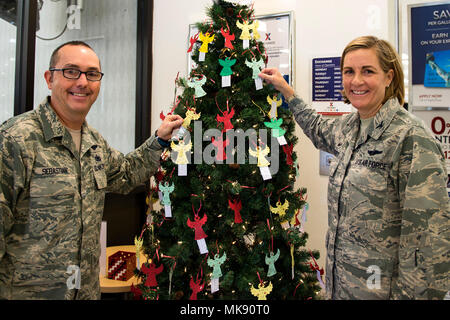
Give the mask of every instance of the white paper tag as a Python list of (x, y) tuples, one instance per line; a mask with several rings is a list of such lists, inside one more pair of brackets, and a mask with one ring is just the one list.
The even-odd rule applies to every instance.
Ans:
[(211, 279), (211, 293), (213, 293), (219, 291), (219, 278), (213, 278), (215, 279)]
[(172, 136), (171, 140), (173, 141), (177, 141), (184, 137), (187, 132), (187, 130), (183, 127), (181, 127), (178, 129), (173, 130)]
[(197, 240), (197, 243), (201, 254), (209, 253), (208, 252), (208, 251), (204, 237), (203, 239)]
[(277, 137), (277, 138), (279, 145), (286, 145), (287, 143), (285, 138), (284, 135), (280, 137)]
[(206, 53), (204, 52), (199, 52), (199, 61), (201, 62), (205, 61), (205, 57)]
[(265, 166), (267, 167), (259, 167), (260, 169), (261, 174), (263, 178), (263, 180), (268, 180), (272, 178), (269, 168), (269, 167)]
[(231, 75), (227, 76), (222, 76), (222, 87), (230, 87), (231, 85)]
[(277, 104), (276, 102), (272, 102), (271, 104), (270, 117), (272, 118), (276, 118), (277, 116)]
[(262, 79), (258, 77), (258, 78), (255, 79), (255, 84), (256, 90), (264, 89), (263, 88), (263, 84)]
[(161, 191), (158, 191), (158, 194), (160, 202), (162, 202), (163, 198), (163, 195)]
[(172, 217), (171, 206), (169, 205), (165, 205), (165, 216), (166, 218), (170, 218)]
[(243, 49), (247, 49), (249, 46), (249, 40), (243, 40)]
[(178, 176), (187, 176), (187, 165), (185, 164), (179, 164), (178, 167)]

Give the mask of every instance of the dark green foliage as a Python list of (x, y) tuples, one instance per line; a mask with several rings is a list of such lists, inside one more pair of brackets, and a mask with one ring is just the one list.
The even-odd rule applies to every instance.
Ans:
[[(290, 220), (305, 204), (306, 189), (294, 189), (296, 174), (295, 165), (286, 165), (286, 155), (275, 141), (267, 144), (272, 148), (279, 147), (279, 170), (270, 180), (264, 181), (256, 164), (249, 164), (248, 147), (255, 148), (247, 140), (245, 162), (238, 165), (218, 164), (188, 164), (188, 177), (177, 176), (177, 165), (170, 160), (162, 161), (162, 167), (166, 172), (161, 182), (175, 183), (175, 191), (170, 195), (173, 219), (164, 219), (164, 210), (151, 212), (153, 217), (152, 224), (143, 232), (145, 254), (157, 264), (164, 264), (164, 270), (157, 278), (158, 284), (157, 293), (160, 299), (188, 299), (192, 292), (189, 285), (191, 278), (201, 277), (205, 284), (204, 290), (197, 295), (199, 299), (255, 299), (249, 288), (259, 286), (259, 276), (266, 286), (271, 282), (274, 287), (267, 299), (300, 299), (315, 298), (319, 289), (315, 271), (310, 268), (311, 254), (304, 248), (308, 236), (292, 226), (286, 230), (281, 227), (281, 220)], [(270, 86), (265, 84), (262, 90), (256, 91), (251, 69), (244, 64), (253, 57), (266, 59), (263, 43), (250, 40), (251, 51), (242, 49), (241, 31), (236, 25), (236, 21), (253, 17), (253, 10), (219, 1), (206, 11), (212, 22), (197, 25), (202, 33), (210, 32), (215, 34), (215, 41), (210, 43), (205, 62), (198, 62), (198, 46), (191, 53), (198, 66), (185, 78), (180, 78), (176, 84), (183, 89), (175, 113), (185, 117), (187, 107), (194, 108), (201, 116), (203, 132), (211, 128), (222, 129), (215, 117), (224, 110), (234, 108), (235, 114), (231, 121), (235, 130), (266, 129), (263, 122), (270, 121), (268, 114), (270, 107), (266, 98), (279, 94)], [(194, 221), (194, 212), (199, 211), (200, 218), (207, 214), (207, 221), (203, 227), (209, 252), (208, 256), (200, 254), (194, 235), (194, 230), (188, 227), (187, 220)], [(208, 285), (213, 269), (207, 265), (207, 257), (214, 258), (215, 253), (222, 256), (225, 251), (227, 258), (221, 269), (220, 290), (212, 295)], [(227, 56), (237, 59), (231, 81), (232, 87), (221, 88), (220, 66), (218, 60)], [(285, 137), (289, 144), (296, 144), (298, 139), (294, 134), (295, 125), (291, 112), (281, 106), (278, 110), (278, 117), (283, 119), (282, 128), (287, 131)], [(194, 89), (188, 87), (189, 77), (203, 75), (208, 79), (203, 88), (208, 95), (193, 100)], [(264, 262), (273, 246), (274, 251), (280, 250), (280, 257), (275, 264), (277, 272), (273, 277), (267, 277), (268, 266)], [(244, 223), (234, 223), (234, 212), (229, 208), (228, 200), (238, 198), (242, 201), (241, 217)], [(224, 39), (219, 30), (229, 28), (235, 36), (234, 50), (224, 50)], [(275, 207), (278, 202), (289, 201), (289, 207), (283, 219), (270, 212), (270, 206)], [(194, 132), (191, 132), (192, 145), (201, 144), (204, 149), (211, 145), (211, 141), (195, 141)], [(293, 280), (291, 273), (291, 243), (294, 247), (295, 274)], [(155, 292), (141, 285), (146, 297), (155, 299)], [(169, 294), (169, 273), (176, 260)], [(190, 131), (194, 129), (194, 122), (190, 122)], [(319, 252), (314, 252), (315, 259), (319, 258)], [(297, 155), (293, 153), (292, 158), (296, 161)]]

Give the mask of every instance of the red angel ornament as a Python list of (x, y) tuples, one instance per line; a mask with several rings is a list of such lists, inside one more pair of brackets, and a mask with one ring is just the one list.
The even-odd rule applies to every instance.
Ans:
[(156, 275), (161, 273), (162, 272), (164, 267), (162, 263), (158, 268), (154, 263), (150, 263), (148, 268), (143, 262), (141, 269), (142, 272), (147, 275), (147, 280), (146, 278), (145, 286), (150, 287), (157, 286)]
[(227, 139), (224, 141), (223, 142), (223, 137), (219, 137), (219, 139), (214, 139), (214, 136), (212, 139), (212, 144), (217, 148), (216, 159), (216, 160), (221, 161), (223, 161), (227, 159), (226, 152), (225, 148), (230, 144), (229, 139)]
[(243, 221), (241, 217), (240, 211), (242, 208), (242, 203), (240, 199), (234, 200), (229, 199), (228, 201), (229, 203), (230, 208), (234, 211), (235, 215), (234, 220), (235, 223), (242, 223)]
[(190, 287), (192, 290), (193, 291), (189, 299), (192, 300), (197, 300), (197, 294), (203, 290), (205, 285), (204, 282), (201, 284), (200, 284), (202, 279), (199, 279), (196, 281), (195, 282), (191, 276), (190, 285)]
[(207, 236), (201, 227), (206, 223), (207, 219), (206, 213), (202, 218), (201, 220), (197, 214), (195, 217), (193, 223), (188, 217), (187, 221), (187, 225), (195, 230), (195, 240), (200, 240), (206, 238)]
[(235, 36), (234, 34), (230, 35), (230, 30), (227, 29), (226, 31), (221, 28), (221, 33), (224, 37), (225, 38), (225, 42), (224, 46), (230, 49), (234, 49), (233, 43), (231, 42), (235, 40)]
[(231, 122), (231, 118), (233, 117), (235, 112), (234, 109), (235, 108), (232, 108), (230, 113), (228, 110), (223, 112), (222, 111), (223, 116), (216, 115), (218, 116), (216, 118), (218, 122), (222, 122), (224, 123), (224, 127), (222, 131), (222, 132), (226, 132), (226, 131), (234, 128), (234, 127)]

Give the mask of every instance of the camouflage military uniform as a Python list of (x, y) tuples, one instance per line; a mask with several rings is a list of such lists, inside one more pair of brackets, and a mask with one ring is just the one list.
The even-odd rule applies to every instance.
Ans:
[(316, 147), (332, 154), (336, 157), (331, 165), (328, 191), (329, 227), (326, 238), (327, 255), (326, 270), (326, 294), (330, 299), (443, 299), (449, 288), (450, 247), (449, 232), (449, 201), (446, 189), (447, 176), (444, 156), (440, 145), (421, 121), (402, 108), (396, 99), (387, 100), (363, 133), (359, 133), (360, 121), (358, 113), (352, 113), (337, 119), (325, 119), (306, 106), (301, 99), (295, 97), (288, 102), (297, 122)]
[[(7, 299), (96, 299), (100, 298), (99, 279), (99, 259), (100, 251), (99, 238), (106, 191), (126, 193), (147, 180), (157, 169), (162, 148), (153, 136), (136, 150), (126, 156), (111, 148), (98, 132), (85, 123), (82, 127), (81, 154), (77, 152), (70, 134), (60, 122), (47, 99), (38, 108), (9, 120), (0, 127), (0, 270), (0, 298)], [(76, 285), (75, 276), (77, 267), (81, 274), (81, 286)]]

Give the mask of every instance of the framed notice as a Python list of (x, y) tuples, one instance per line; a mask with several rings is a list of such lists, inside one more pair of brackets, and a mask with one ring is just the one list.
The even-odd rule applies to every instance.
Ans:
[(286, 13), (281, 13), (255, 17), (259, 22), (258, 31), (268, 56), (268, 62), (267, 67), (273, 68), (277, 68), (291, 86), (293, 86), (294, 76), (293, 72), (294, 68), (293, 64), (294, 60), (293, 30), (295, 30), (293, 12), (284, 12)]
[[(267, 67), (277, 68), (283, 75), (288, 83), (292, 86), (294, 77), (293, 71), (294, 51), (293, 39), (294, 21), (293, 12), (286, 12), (254, 17), (258, 22), (258, 32), (261, 38), (257, 41), (262, 41), (266, 52), (268, 56), (268, 60)], [(198, 32), (197, 24), (190, 24), (189, 26), (188, 47), (191, 46), (190, 39), (194, 37)], [(190, 71), (196, 67), (195, 62), (192, 60), (190, 52), (188, 55), (188, 75)], [(199, 44), (198, 42), (193, 45), (193, 51)], [(239, 40), (239, 34), (235, 36)]]
[(312, 107), (319, 113), (325, 115), (340, 115), (352, 112), (352, 108), (350, 104), (346, 104), (344, 103), (341, 91), (343, 90), (342, 81), (342, 75), (340, 69), (340, 65), (341, 57), (324, 57), (322, 58), (314, 58), (312, 61)]
[(411, 110), (418, 107), (450, 107), (450, 2), (435, 2), (424, 4), (408, 5), (409, 46), (409, 73), (410, 77), (409, 86), (409, 103)]

